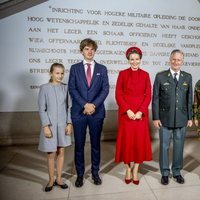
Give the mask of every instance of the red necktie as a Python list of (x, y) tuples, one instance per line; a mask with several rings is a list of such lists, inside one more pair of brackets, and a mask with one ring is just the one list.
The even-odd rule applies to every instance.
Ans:
[(89, 87), (90, 87), (91, 81), (91, 64), (87, 63), (87, 73), (86, 71), (87, 77), (87, 82)]

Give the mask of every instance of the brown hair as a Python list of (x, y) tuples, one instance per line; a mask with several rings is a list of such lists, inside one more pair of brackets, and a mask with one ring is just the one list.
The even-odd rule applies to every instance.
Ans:
[(129, 47), (131, 48), (127, 49), (126, 53), (126, 57), (129, 61), (130, 58), (130, 55), (133, 54), (138, 54), (141, 60), (142, 56), (142, 52), (140, 48), (133, 46), (134, 47)]
[[(56, 67), (59, 68), (63, 68), (61, 69), (65, 70), (65, 68), (63, 64), (59, 63), (53, 63), (50, 68), (50, 74), (53, 73), (53, 72)], [(50, 77), (49, 82), (53, 82), (52, 77)]]
[(142, 56), (138, 51), (134, 50), (130, 52), (129, 53), (127, 56), (128, 61), (130, 59), (130, 55), (133, 54), (138, 54), (141, 60)]
[(96, 51), (98, 47), (97, 43), (95, 43), (97, 42), (89, 38), (85, 38), (87, 39), (82, 40), (80, 44), (80, 51), (82, 52), (84, 48), (84, 47), (88, 46), (92, 46), (95, 50)]

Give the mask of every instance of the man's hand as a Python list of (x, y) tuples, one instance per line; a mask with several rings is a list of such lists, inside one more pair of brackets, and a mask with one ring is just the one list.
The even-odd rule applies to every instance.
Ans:
[(188, 120), (187, 125), (187, 127), (191, 127), (193, 123), (192, 120)]
[(154, 120), (153, 123), (156, 128), (160, 128), (162, 125), (160, 120)]
[(90, 103), (86, 103), (84, 106), (84, 110), (83, 113), (87, 115), (91, 115), (95, 112), (95, 108), (96, 108), (94, 104)]

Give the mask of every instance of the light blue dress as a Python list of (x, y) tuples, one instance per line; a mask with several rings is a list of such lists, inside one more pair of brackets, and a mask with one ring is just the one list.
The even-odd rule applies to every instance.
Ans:
[[(39, 93), (38, 103), (39, 109), (39, 113), (41, 121), (42, 126), (40, 134), (38, 150), (45, 152), (55, 152), (57, 151), (57, 147), (65, 147), (71, 145), (71, 136), (66, 135), (65, 132), (65, 128), (67, 123), (71, 123), (70, 106), (71, 108), (69, 98), (67, 87), (67, 85), (62, 83), (57, 85), (50, 83), (46, 83), (48, 84), (41, 85)], [(52, 132), (53, 136), (52, 138), (46, 138), (43, 131), (43, 127), (48, 125), (49, 126)]]

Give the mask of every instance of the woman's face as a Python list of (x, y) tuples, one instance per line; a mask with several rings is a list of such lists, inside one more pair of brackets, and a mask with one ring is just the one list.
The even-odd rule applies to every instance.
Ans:
[(52, 73), (51, 74), (52, 79), (53, 83), (59, 83), (63, 80), (64, 76), (64, 69), (59, 67), (55, 67)]
[(135, 53), (131, 54), (130, 54), (129, 58), (129, 62), (131, 66), (131, 67), (133, 70), (137, 70), (139, 68), (141, 61), (139, 54)]

